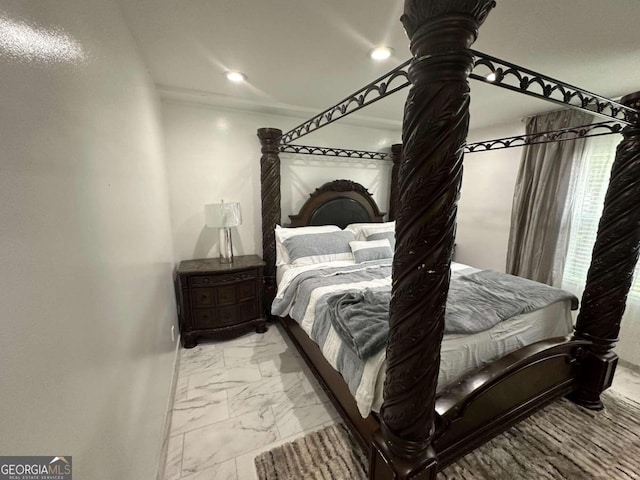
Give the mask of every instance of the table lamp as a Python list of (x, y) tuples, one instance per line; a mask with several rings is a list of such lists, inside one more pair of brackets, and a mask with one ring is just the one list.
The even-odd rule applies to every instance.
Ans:
[(206, 226), (211, 227), (215, 227), (219, 228), (219, 239), (220, 263), (233, 263), (233, 253), (231, 232), (230, 228), (238, 226), (242, 223), (239, 203), (225, 203), (223, 199), (220, 204), (209, 204), (205, 205)]

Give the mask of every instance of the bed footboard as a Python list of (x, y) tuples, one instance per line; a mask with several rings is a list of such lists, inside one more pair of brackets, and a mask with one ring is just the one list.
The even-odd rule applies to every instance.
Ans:
[[(469, 452), (533, 413), (547, 404), (578, 389), (582, 371), (588, 368), (588, 348), (592, 342), (571, 337), (560, 337), (541, 341), (513, 352), (464, 377), (439, 394), (436, 399), (436, 426), (433, 443), (434, 455), (437, 460), (437, 470), (440, 471)], [(396, 468), (410, 472), (414, 463), (394, 456), (393, 452), (385, 450), (384, 455), (375, 455), (375, 449), (384, 448), (387, 440), (381, 430), (378, 416), (373, 413), (365, 419), (360, 416), (356, 402), (340, 374), (327, 362), (319, 348), (296, 322), (287, 316), (278, 320), (316, 377), (354, 436), (370, 457), (370, 461), (393, 457)]]
[(438, 459), (438, 470), (442, 469), (467, 453), (531, 414), (548, 403), (577, 389), (582, 357), (590, 342), (571, 338), (561, 337), (542, 341), (520, 349), (467, 376), (438, 395), (436, 399), (436, 410), (438, 414), (434, 444)]

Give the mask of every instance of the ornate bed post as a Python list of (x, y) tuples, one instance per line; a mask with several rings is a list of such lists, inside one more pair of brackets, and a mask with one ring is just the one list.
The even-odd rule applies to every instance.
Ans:
[[(636, 117), (634, 126), (627, 127), (622, 131), (623, 139), (617, 149), (593, 253), (574, 337), (594, 342), (583, 356), (579, 378), (579, 390), (570, 396), (577, 403), (591, 409), (603, 409), (600, 394), (611, 385), (618, 358), (613, 349), (617, 341), (622, 317), (625, 310), (627, 296), (631, 286), (633, 274), (638, 259), (640, 244), (640, 117)], [(640, 91), (624, 97), (620, 103), (640, 111)]]
[(462, 158), (469, 122), (469, 77), (475, 59), (468, 49), (476, 39), (479, 28), (495, 4), (494, 0), (406, 0), (402, 21), (410, 38), (413, 59), (408, 75), (413, 85), (406, 102), (403, 126), (403, 157), (399, 173), (399, 203), (403, 207), (396, 212), (396, 250), (393, 263), (393, 286), (384, 399), (381, 411), (381, 431), (376, 435), (371, 465), (372, 479), (436, 479), (437, 459), (432, 446), (436, 416), (434, 409), (446, 299), (449, 285), (450, 266), (454, 242), (457, 203), (462, 176)]
[(391, 146), (392, 160), (393, 164), (392, 167), (391, 178), (388, 221), (392, 221), (395, 220), (398, 206), (398, 174), (402, 157), (402, 143), (398, 144), (394, 144)]
[(276, 251), (274, 230), (276, 225), (281, 223), (281, 180), (279, 150), (279, 142), (283, 131), (273, 128), (260, 128), (257, 133), (262, 146), (261, 169), (261, 192), (262, 214), (263, 259), (266, 264), (264, 275), (265, 286), (264, 297), (264, 303), (269, 313), (271, 303), (276, 294), (277, 289), (276, 274)]

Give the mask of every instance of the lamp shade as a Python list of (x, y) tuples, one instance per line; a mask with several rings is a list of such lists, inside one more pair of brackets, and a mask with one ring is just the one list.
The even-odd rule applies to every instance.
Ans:
[(211, 227), (226, 228), (238, 226), (242, 223), (239, 203), (222, 203), (218, 204), (211, 204), (205, 205), (205, 210), (206, 226)]

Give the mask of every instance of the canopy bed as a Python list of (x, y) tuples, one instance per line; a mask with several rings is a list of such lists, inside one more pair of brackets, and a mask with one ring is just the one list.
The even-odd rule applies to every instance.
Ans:
[[(411, 84), (404, 114), (402, 144), (392, 147), (391, 217), (395, 219), (395, 241), (383, 399), (379, 412), (363, 418), (347, 384), (300, 325), (287, 314), (280, 321), (318, 378), (354, 434), (370, 453), (370, 479), (433, 479), (440, 469), (556, 398), (565, 396), (590, 409), (601, 409), (600, 394), (610, 386), (618, 359), (613, 351), (640, 247), (640, 115), (640, 92), (626, 96), (619, 103), (470, 49), (481, 25), (495, 4), (494, 0), (406, 0), (402, 21), (410, 40), (413, 59), (287, 133), (274, 128), (260, 128), (263, 244), (267, 305), (276, 297), (276, 227), (281, 221), (279, 152), (294, 152), (376, 159), (390, 159), (381, 153), (294, 145), (292, 141)], [(618, 149), (576, 328), (570, 335), (542, 339), (515, 350), (438, 391), (438, 381), (445, 323), (445, 307), (450, 284), (456, 213), (464, 153), (619, 132), (624, 136)], [(512, 137), (467, 145), (469, 94), (468, 78), (578, 109), (584, 109), (606, 118), (608, 122), (531, 136)], [(322, 186), (292, 220), (294, 226), (337, 223), (331, 218), (343, 200), (350, 202), (352, 213), (358, 211), (364, 221), (379, 222), (382, 214), (363, 187), (345, 180)]]

